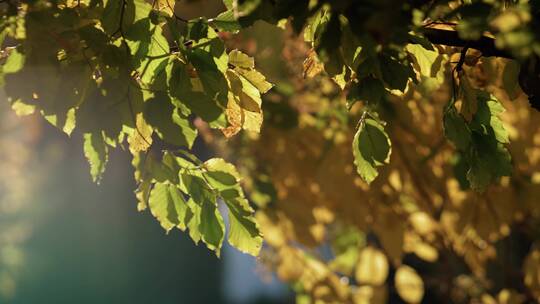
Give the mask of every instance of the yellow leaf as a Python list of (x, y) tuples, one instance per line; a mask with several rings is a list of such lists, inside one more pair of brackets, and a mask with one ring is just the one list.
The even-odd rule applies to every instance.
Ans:
[(382, 304), (387, 302), (387, 290), (386, 286), (375, 287), (373, 286), (361, 286), (354, 292), (352, 297), (354, 304)]
[(401, 265), (397, 270), (395, 276), (395, 286), (399, 295), (405, 302), (413, 304), (414, 303), (420, 303), (423, 297), (424, 293), (424, 286), (423, 282), (421, 278), (414, 269), (405, 265)]
[(170, 17), (172, 17), (174, 14), (174, 10), (176, 1), (174, 0), (158, 0), (155, 5), (157, 5), (157, 9), (162, 13)]
[(514, 290), (506, 289), (504, 289), (499, 292), (497, 299), (498, 299), (498, 304), (520, 304), (525, 302), (526, 298), (524, 295), (520, 294)]
[(133, 131), (128, 137), (129, 149), (132, 153), (134, 153), (148, 150), (152, 143), (152, 136), (153, 130), (151, 126), (147, 124), (143, 117), (142, 113), (138, 113), (136, 117), (136, 127)]
[(376, 285), (380, 285), (384, 284), (388, 275), (388, 271), (389, 267), (387, 259), (385, 255), (379, 250), (370, 246), (364, 248), (360, 253), (355, 275), (357, 281), (362, 284)]
[(427, 213), (423, 212), (414, 212), (409, 218), (409, 220), (412, 226), (417, 233), (424, 236), (429, 234), (433, 232), (436, 228), (436, 224), (433, 220)]
[(234, 70), (228, 70), (227, 73), (231, 90), (228, 94), (228, 99), (227, 108), (225, 111), (229, 124), (230, 125), (222, 130), (222, 131), (226, 137), (230, 137), (236, 134), (242, 129), (257, 132), (259, 132), (262, 124), (263, 118), (261, 104), (260, 94), (258, 90), (246, 81), (242, 81), (242, 79)]
[(416, 243), (413, 250), (416, 255), (423, 260), (427, 261), (428, 262), (433, 262), (437, 261), (438, 257), (438, 252), (435, 247), (423, 242), (419, 242), (417, 243)]
[(306, 78), (312, 78), (321, 73), (324, 69), (324, 67), (317, 57), (316, 52), (312, 49), (311, 49), (303, 63), (303, 77)]

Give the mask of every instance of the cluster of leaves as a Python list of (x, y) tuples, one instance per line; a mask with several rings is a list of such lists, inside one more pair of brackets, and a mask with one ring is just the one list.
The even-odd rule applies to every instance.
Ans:
[[(198, 132), (193, 122), (196, 117), (230, 137), (243, 130), (259, 132), (262, 122), (261, 95), (272, 87), (255, 68), (253, 59), (238, 50), (227, 51), (217, 31), (237, 29), (231, 26), (230, 9), (210, 22), (206, 19), (184, 20), (174, 14), (175, 1), (155, 1), (151, 4), (143, 0), (107, 1), (66, 1), (27, 1), (4, 3), (1, 27), (1, 40), (14, 46), (6, 49), (7, 58), (2, 66), (2, 82), (14, 110), (21, 115), (39, 112), (51, 123), (69, 135), (75, 130), (83, 134), (85, 154), (89, 161), (94, 181), (99, 181), (106, 168), (109, 149), (126, 145), (136, 160), (149, 153), (152, 146), (165, 146), (169, 149), (187, 151), (192, 148)], [(170, 217), (161, 206), (173, 206), (178, 212), (190, 210), (190, 221), (184, 218), (185, 214), (179, 214), (174, 225), (184, 229), (189, 225), (191, 235), (196, 242), (200, 239), (219, 255), (224, 233), (223, 219), (217, 210), (218, 197), (226, 203), (231, 219), (230, 242), (241, 250), (256, 255), (261, 247), (261, 236), (253, 218), (253, 211), (245, 199), (240, 188), (230, 183), (234, 168), (227, 167), (228, 174), (214, 174), (212, 178), (233, 188), (236, 194), (218, 192), (222, 188), (210, 183), (201, 184), (199, 179), (211, 173), (198, 171), (199, 177), (188, 184), (186, 172), (179, 178), (178, 167), (174, 167), (174, 177), (157, 177), (154, 168), (172, 166), (170, 156), (166, 154), (148, 171), (144, 165), (136, 171), (140, 185), (138, 195), (145, 204), (148, 199), (153, 213), (167, 230), (172, 227), (163, 220)], [(184, 201), (180, 191), (190, 196), (190, 200)], [(224, 163), (218, 166), (231, 166)]]
[[(464, 94), (469, 98), (476, 98), (476, 100), (464, 99), (464, 103), (475, 103), (477, 108), (470, 122), (466, 121), (464, 117), (458, 113), (455, 107), (451, 106), (444, 115), (444, 129), (446, 137), (453, 142), (460, 153), (456, 169), (457, 170), (456, 175), (464, 189), (471, 188), (482, 192), (491, 184), (503, 176), (509, 176), (512, 170), (511, 157), (504, 145), (509, 143), (509, 137), (499, 116), (504, 111), (504, 107), (495, 97), (483, 92), (473, 92)], [(472, 106), (463, 104), (462, 109), (470, 108)]]
[(175, 227), (183, 231), (189, 229), (190, 236), (197, 244), (200, 240), (210, 249), (215, 251), (218, 256), (224, 239), (225, 227), (223, 218), (218, 208), (218, 200), (223, 201), (228, 209), (229, 221), (228, 240), (231, 245), (246, 253), (257, 255), (262, 245), (262, 238), (257, 224), (252, 217), (254, 211), (245, 197), (242, 189), (239, 184), (240, 177), (234, 166), (219, 158), (213, 158), (203, 163), (187, 152), (183, 152), (184, 157), (175, 156), (167, 151), (159, 162), (150, 156), (138, 154), (134, 157), (133, 164), (136, 169), (135, 177), (139, 184), (139, 188), (136, 193), (139, 202), (138, 209), (143, 211), (148, 206), (163, 228), (168, 232)]
[[(110, 148), (127, 146), (133, 156), (139, 210), (149, 209), (165, 230), (188, 230), (191, 237), (219, 254), (226, 232), (219, 201), (229, 216), (228, 242), (242, 251), (257, 256), (262, 245), (262, 229), (268, 247), (262, 259), (297, 291), (299, 303), (380, 303), (397, 296), (409, 303), (419, 303), (422, 299), (511, 303), (539, 300), (538, 251), (529, 245), (540, 237), (533, 228), (540, 220), (540, 209), (535, 205), (540, 159), (537, 118), (526, 103), (518, 81), (532, 103), (537, 96), (540, 44), (538, 25), (539, 1), (398, 1), (264, 0), (224, 1), (225, 11), (215, 18), (186, 20), (176, 14), (176, 1), (112, 0), (37, 0), (3, 2), (0, 38), (13, 46), (4, 49), (0, 76), (15, 111), (20, 114), (38, 113), (68, 134), (77, 129), (84, 136), (84, 151), (90, 163), (92, 177), (98, 182), (105, 169)], [(238, 31), (253, 32), (257, 44), (276, 29), (284, 44), (273, 43), (257, 56), (258, 66), (303, 67), (303, 73), (272, 76), (277, 85), (263, 104), (261, 96), (273, 87), (255, 67), (254, 59), (239, 50), (227, 51), (225, 38)], [(235, 155), (251, 199), (260, 209), (255, 213), (246, 200), (236, 168), (219, 157), (202, 162), (190, 152), (198, 135), (227, 155)], [(495, 275), (488, 263), (511, 264), (510, 269), (525, 267), (524, 273)], [(503, 244), (525, 238), (526, 249), (514, 254)], [(246, 129), (233, 140), (236, 144), (219, 144)], [(156, 146), (166, 149), (158, 156), (150, 150)], [(211, 129), (221, 130), (219, 137)]]

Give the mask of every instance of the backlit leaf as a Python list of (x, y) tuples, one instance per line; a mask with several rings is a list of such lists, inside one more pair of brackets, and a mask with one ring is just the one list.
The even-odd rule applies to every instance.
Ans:
[(184, 200), (183, 195), (177, 187), (171, 184), (156, 183), (150, 194), (149, 201), (149, 206), (153, 216), (157, 218), (161, 225), (168, 233), (172, 228), (177, 227), (182, 230), (186, 229), (185, 219), (188, 206)]
[(391, 151), (390, 140), (382, 125), (375, 120), (367, 117), (365, 120), (361, 122), (358, 130), (355, 135), (352, 148), (354, 157), (354, 162), (357, 168), (357, 172), (365, 182), (370, 183), (378, 176), (377, 167), (381, 166), (388, 163)]
[(104, 140), (102, 135), (98, 133), (85, 133), (84, 136), (84, 153), (90, 165), (90, 171), (92, 178), (94, 182), (99, 182), (103, 173), (104, 173), (108, 159), (108, 148)]

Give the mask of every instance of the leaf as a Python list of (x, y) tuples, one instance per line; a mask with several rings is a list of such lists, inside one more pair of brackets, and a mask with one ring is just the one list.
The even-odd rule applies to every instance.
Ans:
[(444, 117), (444, 131), (445, 135), (459, 150), (466, 151), (471, 143), (471, 132), (464, 118), (453, 108), (445, 112)]
[(256, 70), (254, 69), (246, 69), (237, 67), (233, 70), (240, 75), (251, 84), (262, 94), (267, 93), (273, 86), (271, 83), (266, 80), (265, 76)]
[(181, 179), (193, 202), (188, 204), (193, 215), (189, 221), (188, 224), (192, 238), (196, 243), (201, 239), (209, 249), (214, 251), (219, 258), (220, 252), (224, 237), (225, 229), (223, 219), (217, 208), (216, 196), (208, 186), (204, 180), (199, 174), (185, 172), (181, 174)]
[(25, 55), (17, 50), (19, 49), (13, 49), (9, 54), (5, 62), (0, 68), (0, 72), (3, 74), (10, 74), (19, 72), (23, 67), (25, 62)]
[(197, 131), (193, 124), (176, 109), (172, 104), (169, 98), (159, 94), (158, 96), (149, 100), (145, 103), (144, 118), (153, 128), (160, 138), (169, 143), (179, 146), (184, 146), (191, 148), (197, 135)]
[(123, 1), (108, 0), (104, 2), (104, 10), (101, 17), (101, 24), (103, 28), (108, 34), (112, 34), (122, 26), (120, 23), (121, 19), (120, 17), (122, 10)]
[(307, 57), (306, 58), (303, 63), (303, 77), (306, 78), (312, 78), (324, 71), (324, 65), (320, 62), (314, 49), (312, 48), (308, 53)]
[(358, 130), (355, 135), (353, 142), (353, 148), (354, 162), (357, 168), (357, 172), (365, 182), (370, 183), (377, 177), (378, 173), (376, 167), (382, 166), (383, 164), (388, 163), (391, 151), (391, 145), (390, 140), (382, 125), (376, 121), (370, 118), (367, 118), (362, 121)]
[(478, 108), (473, 120), (473, 126), (476, 130), (485, 134), (492, 132), (499, 143), (509, 143), (509, 139), (508, 134), (501, 119), (499, 117), (505, 110), (501, 103), (492, 95), (482, 92), (477, 92), (478, 102)]
[(150, 195), (151, 187), (151, 182), (148, 180), (142, 180), (144, 181), (140, 182), (136, 190), (135, 191), (135, 195), (138, 201), (137, 208), (138, 212), (143, 211), (148, 207), (148, 200)]
[(253, 215), (253, 211), (249, 205), (248, 201), (242, 197), (230, 199), (223, 198), (229, 210), (229, 222), (230, 226), (228, 234), (228, 242), (234, 247), (243, 252), (257, 257), (262, 247), (263, 238), (258, 225)]
[(406, 48), (409, 53), (413, 55), (416, 62), (418, 66), (420, 74), (425, 77), (436, 77), (439, 71), (442, 67), (441, 65), (442, 57), (437, 51), (425, 49), (424, 47), (418, 44), (408, 44)]
[[(259, 72), (255, 68), (254, 59), (251, 57), (237, 50), (234, 50), (229, 53), (229, 64), (233, 66), (235, 71), (240, 77), (243, 82), (247, 81), (258, 90), (261, 95), (265, 93), (272, 88), (272, 84), (266, 81), (266, 78)], [(257, 98), (256, 93), (254, 93), (254, 98)]]
[(404, 92), (407, 86), (409, 79), (415, 77), (414, 73), (410, 65), (401, 62), (395, 59), (388, 56), (381, 56), (380, 61), (380, 67), (384, 81), (386, 82), (391, 89), (396, 89), (402, 92)]
[(228, 137), (231, 137), (243, 129), (256, 132), (259, 132), (261, 127), (263, 118), (261, 104), (262, 102), (259, 91), (250, 83), (241, 77), (235, 72), (232, 70), (228, 70), (227, 74), (231, 90), (228, 95), (227, 109), (225, 111), (229, 124), (227, 128), (222, 129), (223, 133)]
[(380, 304), (388, 302), (388, 288), (385, 286), (378, 287), (366, 286), (359, 286), (353, 293), (353, 298), (354, 304)]
[(159, 12), (169, 17), (173, 17), (175, 8), (176, 0), (157, 0), (155, 5)]
[(245, 253), (257, 256), (262, 246), (263, 239), (257, 223), (253, 215), (254, 211), (245, 198), (239, 183), (240, 176), (235, 167), (222, 159), (214, 158), (205, 162), (204, 166), (207, 171), (205, 175), (208, 182), (214, 189), (218, 190), (229, 211), (229, 222), (230, 226), (228, 234), (228, 241), (232, 246)]
[(395, 286), (398, 294), (405, 302), (413, 304), (416, 303), (420, 303), (424, 295), (424, 284), (421, 278), (414, 269), (405, 265), (401, 265), (397, 270), (395, 276)]
[(152, 214), (160, 223), (163, 228), (168, 232), (173, 228), (177, 227), (182, 230), (186, 230), (186, 223), (185, 221), (188, 208), (181, 192), (175, 185), (162, 183), (156, 183), (150, 194), (149, 201), (149, 206)]
[(212, 20), (212, 24), (218, 28), (219, 30), (229, 32), (235, 32), (239, 31), (242, 27), (239, 22), (238, 22), (234, 16), (234, 10), (230, 9), (226, 11), (221, 13)]
[(84, 153), (90, 165), (90, 171), (92, 178), (94, 182), (99, 182), (104, 171), (108, 160), (108, 149), (106, 145), (102, 135), (97, 133), (85, 133), (83, 137), (84, 137)]
[(512, 171), (511, 157), (507, 149), (502, 144), (494, 142), (493, 138), (483, 136), (473, 136), (474, 148), (471, 153), (472, 155), (469, 160), (470, 166), (469, 170), (467, 172), (467, 180), (469, 181), (471, 188), (477, 191), (482, 192), (492, 183), (502, 176), (509, 176)]
[(206, 170), (205, 175), (210, 185), (215, 189), (222, 191), (232, 189), (239, 189), (239, 184), (240, 175), (237, 171), (234, 165), (231, 164), (220, 158), (213, 158), (206, 161), (203, 165)]
[(206, 38), (202, 38), (190, 49), (185, 52), (187, 58), (194, 68), (197, 73), (205, 93), (213, 99), (217, 100), (223, 104), (227, 98), (228, 89), (226, 77), (224, 75), (227, 69), (228, 57), (225, 51), (225, 47), (222, 41), (217, 37), (215, 32), (209, 27)]
[(365, 284), (379, 286), (384, 284), (387, 278), (389, 269), (388, 261), (385, 255), (379, 250), (370, 246), (369, 246), (361, 250), (356, 270), (355, 275), (356, 280), (361, 284)]
[(360, 81), (353, 84), (347, 96), (348, 104), (349, 108), (358, 101), (363, 101), (370, 105), (375, 106), (379, 104), (386, 93), (386, 90), (382, 81), (370, 76), (360, 80)]
[(167, 40), (163, 35), (161, 27), (153, 24), (150, 18), (144, 18), (134, 23), (126, 33), (125, 37), (130, 50), (133, 56), (132, 59), (134, 66), (138, 73), (138, 77), (143, 84), (150, 85), (159, 77), (166, 67), (170, 52), (169, 48), (169, 44)]
[(202, 237), (200, 229), (201, 213), (201, 206), (193, 201), (194, 200), (190, 198), (187, 203), (189, 208), (189, 214), (187, 218), (187, 226), (189, 230), (189, 234), (193, 241), (197, 244), (201, 241)]
[(11, 105), (12, 108), (18, 116), (23, 116), (30, 115), (34, 113), (36, 109), (36, 106), (30, 104), (26, 104), (24, 103), (20, 100), (15, 100)]
[(424, 242), (419, 242), (414, 245), (413, 251), (417, 256), (423, 260), (431, 263), (436, 262), (439, 256), (437, 249), (429, 244)]
[(221, 128), (226, 126), (226, 119), (224, 114), (224, 110), (218, 105), (216, 101), (206, 94), (202, 90), (196, 90), (195, 83), (197, 83), (198, 78), (191, 78), (188, 72), (186, 65), (177, 60), (175, 60), (170, 62), (166, 68), (167, 80), (171, 96), (178, 107), (186, 107), (209, 124), (212, 128)]
[(113, 0), (104, 0), (104, 8), (100, 19), (102, 28), (110, 35), (117, 34), (123, 31), (127, 31), (132, 24), (140, 20), (149, 16), (152, 9), (152, 6), (144, 0), (127, 0), (123, 1)]
[(254, 59), (243, 53), (237, 50), (232, 50), (229, 54), (229, 64), (235, 66), (233, 67), (238, 67), (246, 69), (253, 69), (254, 67)]
[(233, 4), (234, 4), (236, 0), (224, 0), (222, 1), (225, 6), (227, 9), (231, 9), (233, 8)]
[(145, 121), (142, 113), (138, 113), (136, 117), (136, 121), (135, 128), (128, 138), (129, 150), (133, 153), (144, 151), (148, 150), (152, 144), (152, 138), (153, 130), (151, 126)]
[(208, 201), (204, 201), (202, 205), (200, 229), (202, 240), (207, 246), (210, 249), (215, 251), (217, 256), (220, 257), (220, 252), (224, 237), (225, 227), (222, 216), (219, 212), (215, 203)]

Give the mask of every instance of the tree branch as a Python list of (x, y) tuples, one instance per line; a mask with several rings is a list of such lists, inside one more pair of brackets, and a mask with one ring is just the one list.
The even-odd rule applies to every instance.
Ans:
[(432, 28), (425, 28), (423, 33), (425, 38), (427, 38), (431, 43), (435, 44), (459, 47), (466, 47), (479, 50), (483, 56), (490, 57), (490, 56), (501, 57), (510, 59), (514, 59), (514, 56), (507, 51), (496, 48), (495, 43), (495, 39), (486, 36), (482, 36), (479, 40), (465, 40), (459, 37), (457, 31)]

